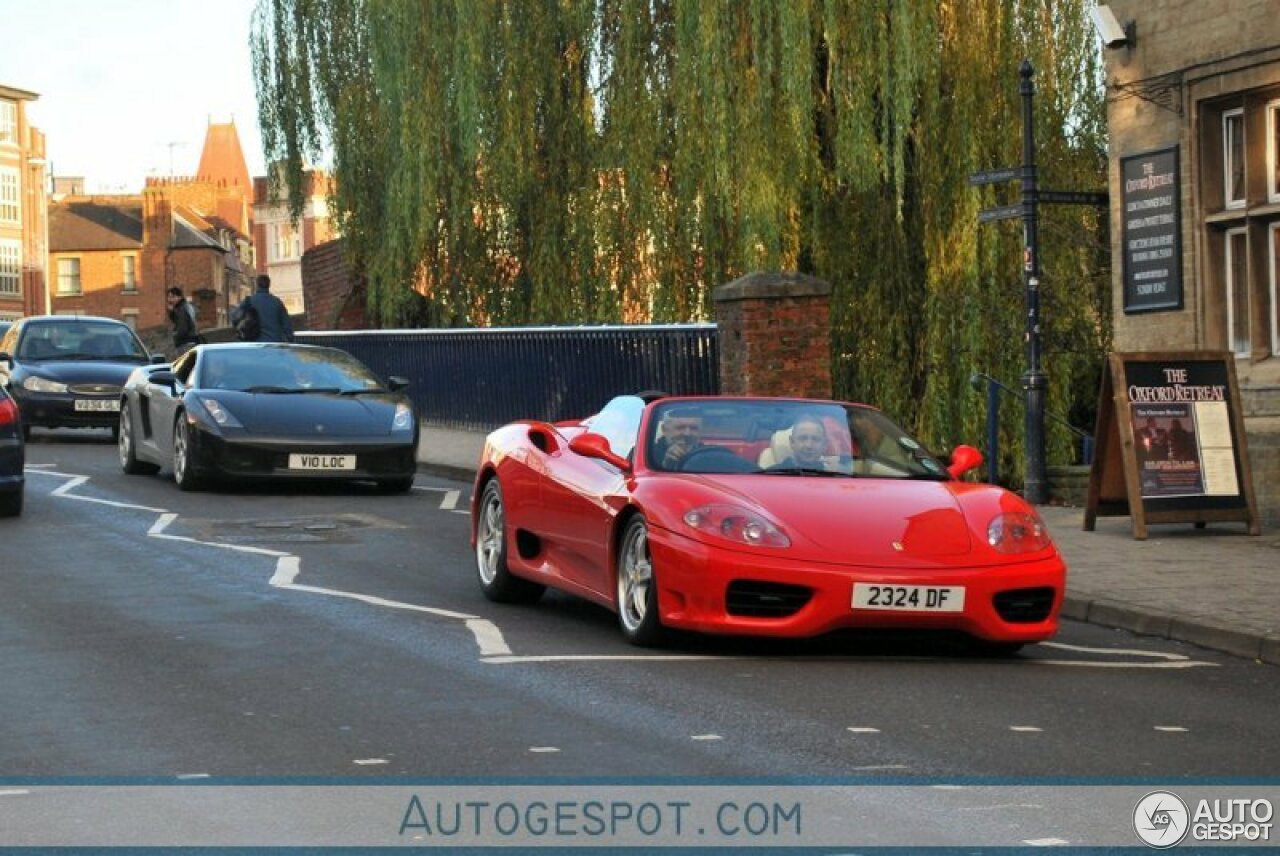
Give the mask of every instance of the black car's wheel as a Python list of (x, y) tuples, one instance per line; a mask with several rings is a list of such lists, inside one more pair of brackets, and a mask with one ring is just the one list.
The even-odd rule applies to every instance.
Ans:
[(122, 405), (119, 424), (116, 429), (119, 460), (124, 473), (133, 475), (140, 474), (153, 474), (159, 470), (159, 466), (153, 463), (139, 460), (136, 455), (135, 437), (129, 407), (126, 403)]
[(193, 467), (191, 441), (191, 430), (188, 424), (184, 413), (179, 413), (174, 425), (173, 438), (173, 472), (175, 482), (179, 489), (185, 491), (198, 490), (202, 485), (200, 479), (194, 474)]
[(616, 578), (618, 618), (623, 635), (633, 645), (645, 647), (657, 645), (665, 638), (666, 632), (660, 621), (657, 600), (657, 581), (648, 545), (648, 528), (644, 518), (638, 515), (628, 521), (623, 533), (617, 559)]
[(501, 489), (497, 479), (493, 478), (485, 486), (477, 510), (476, 533), (476, 558), (478, 577), (482, 591), (487, 598), (495, 602), (524, 603), (536, 601), (545, 591), (545, 586), (514, 576), (509, 570), (507, 564), (507, 544), (504, 507)]
[(22, 513), (24, 494), (23, 490), (19, 490), (11, 493), (0, 494), (0, 517), (13, 517), (18, 516)]
[(378, 489), (384, 493), (405, 493), (412, 489), (414, 482), (413, 476), (403, 478), (378, 480), (377, 485)]

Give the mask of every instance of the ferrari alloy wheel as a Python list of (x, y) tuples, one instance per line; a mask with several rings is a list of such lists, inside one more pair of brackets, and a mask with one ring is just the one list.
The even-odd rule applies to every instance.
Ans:
[(617, 602), (619, 621), (624, 636), (632, 644), (645, 647), (658, 644), (665, 633), (659, 619), (657, 601), (657, 582), (649, 550), (647, 524), (643, 517), (637, 516), (629, 519), (623, 534), (617, 560)]
[(117, 443), (121, 468), (125, 474), (153, 474), (160, 468), (152, 463), (141, 461), (137, 458), (134, 432), (128, 402), (122, 404)]
[(175, 422), (173, 434), (173, 472), (175, 482), (179, 489), (185, 491), (197, 490), (200, 486), (199, 479), (193, 474), (190, 428), (187, 423), (185, 413), (180, 413)]
[(512, 575), (508, 568), (507, 556), (506, 520), (501, 488), (497, 479), (493, 478), (486, 484), (477, 507), (475, 546), (478, 577), (484, 595), (492, 601), (513, 603), (536, 601), (543, 593), (546, 587)]

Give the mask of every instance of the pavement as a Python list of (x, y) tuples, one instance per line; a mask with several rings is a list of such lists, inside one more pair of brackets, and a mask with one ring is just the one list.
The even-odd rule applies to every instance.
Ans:
[[(1067, 591), (1062, 617), (1183, 642), (1280, 666), (1280, 527), (1263, 524), (1261, 536), (1249, 536), (1243, 523), (1215, 523), (1198, 530), (1193, 524), (1149, 524), (1146, 541), (1134, 540), (1130, 517), (1101, 517), (1092, 532), (1083, 531), (1083, 507), (1042, 506), (1039, 510), (1068, 566)], [(418, 458), (422, 469), (465, 481), (473, 479), (485, 434), (424, 426)]]

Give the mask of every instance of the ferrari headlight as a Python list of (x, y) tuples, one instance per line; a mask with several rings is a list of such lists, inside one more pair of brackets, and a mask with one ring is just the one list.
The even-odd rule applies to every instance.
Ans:
[(683, 517), (684, 523), (697, 531), (724, 539), (737, 544), (772, 547), (789, 547), (791, 543), (787, 535), (770, 522), (752, 511), (725, 505), (708, 505), (689, 510)]
[(412, 430), (413, 425), (413, 415), (411, 407), (404, 403), (397, 403), (392, 425), (392, 431)]
[(1036, 514), (1027, 512), (1006, 512), (995, 517), (990, 523), (987, 530), (987, 542), (999, 552), (1013, 554), (1035, 552), (1050, 546), (1051, 542), (1046, 526)]
[(25, 389), (36, 392), (53, 393), (63, 393), (67, 392), (67, 384), (54, 381), (35, 375), (29, 375), (23, 380), (22, 384)]
[(220, 427), (242, 427), (241, 423), (216, 399), (206, 398), (201, 400), (204, 408), (211, 419)]

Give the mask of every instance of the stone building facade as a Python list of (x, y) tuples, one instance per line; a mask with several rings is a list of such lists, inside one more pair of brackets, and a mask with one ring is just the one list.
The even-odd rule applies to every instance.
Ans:
[(1106, 5), (1129, 37), (1105, 48), (1116, 351), (1224, 351), (1232, 354), (1236, 368), (1260, 516), (1272, 523), (1280, 522), (1280, 8), (1274, 0), (1113, 0)]

